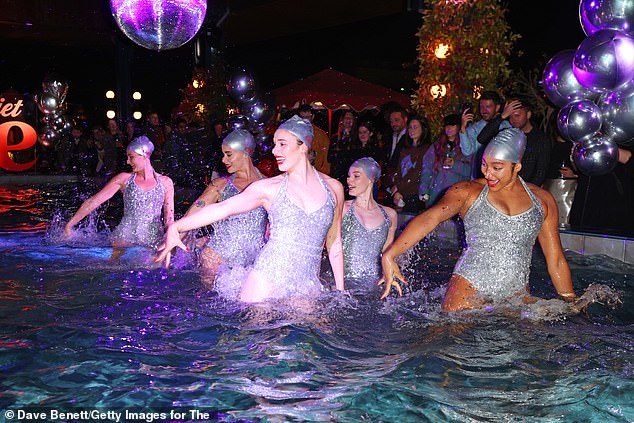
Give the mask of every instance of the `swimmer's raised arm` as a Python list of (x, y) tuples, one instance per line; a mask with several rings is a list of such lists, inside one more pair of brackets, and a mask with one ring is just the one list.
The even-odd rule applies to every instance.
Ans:
[(130, 176), (130, 173), (120, 173), (111, 179), (100, 191), (83, 202), (82, 204), (65, 226), (64, 231), (64, 235), (69, 238), (75, 225), (105, 202), (111, 198), (123, 187)]
[(397, 279), (406, 282), (402, 275), (394, 259), (415, 245), (437, 227), (440, 223), (449, 219), (459, 213), (464, 213), (470, 205), (468, 200), (478, 189), (476, 183), (472, 181), (463, 181), (452, 186), (436, 204), (410, 221), (406, 228), (396, 240), (382, 254), (383, 277), (379, 280), (378, 284), (386, 284), (384, 292), (380, 298), (384, 299), (389, 295), (392, 285), (401, 296), (402, 291)]
[(221, 195), (220, 193), (225, 186), (227, 182), (227, 178), (217, 178), (211, 181), (211, 182), (200, 196), (194, 201), (185, 214), (187, 216), (196, 213), (209, 204), (217, 203), (220, 199)]

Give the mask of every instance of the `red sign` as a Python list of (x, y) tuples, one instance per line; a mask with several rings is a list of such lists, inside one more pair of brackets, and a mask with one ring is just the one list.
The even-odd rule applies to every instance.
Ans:
[(34, 148), (37, 142), (37, 134), (34, 128), (30, 125), (22, 121), (23, 103), (23, 99), (15, 98), (15, 101), (7, 101), (8, 95), (3, 95), (0, 99), (0, 120), (4, 121), (0, 125), (0, 168), (10, 171), (19, 172), (27, 170), (35, 165), (36, 159), (23, 163), (19, 163), (15, 161), (13, 152)]

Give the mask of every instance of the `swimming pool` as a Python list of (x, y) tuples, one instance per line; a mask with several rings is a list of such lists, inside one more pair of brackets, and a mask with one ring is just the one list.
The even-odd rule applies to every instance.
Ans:
[[(205, 412), (211, 421), (463, 422), (470, 421), (575, 422), (634, 422), (634, 354), (633, 267), (604, 257), (568, 255), (577, 292), (594, 282), (606, 284), (622, 292), (624, 305), (613, 311), (594, 304), (587, 315), (547, 322), (490, 312), (445, 317), (439, 313), (440, 296), (460, 250), (457, 245), (428, 242), (418, 250), (411, 274), (415, 286), (426, 286), (401, 299), (379, 302), (374, 296), (325, 294), (311, 315), (282, 308), (265, 310), (224, 301), (203, 283), (197, 269), (165, 270), (134, 264), (144, 252), (132, 249), (128, 258), (116, 263), (107, 262), (111, 251), (104, 237), (92, 239), (99, 245), (65, 244), (56, 240), (51, 225), (58, 210), (79, 205), (77, 196), (95, 192), (86, 186), (84, 194), (55, 185), (7, 186), (0, 188), (0, 250), (2, 271), (0, 277), (0, 419), (9, 420), (4, 413), (18, 410), (50, 413), (90, 411), (129, 413), (127, 421), (198, 421)], [(536, 252), (530, 281), (534, 292), (543, 297), (553, 297), (543, 258)], [(95, 224), (103, 234), (118, 218), (116, 201), (104, 212), (110, 216)], [(83, 421), (77, 415), (57, 421)]]

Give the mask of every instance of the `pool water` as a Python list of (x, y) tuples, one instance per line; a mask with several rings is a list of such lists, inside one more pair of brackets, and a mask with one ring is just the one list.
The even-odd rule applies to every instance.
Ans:
[[(210, 413), (209, 421), (464, 422), (634, 422), (634, 325), (632, 267), (605, 257), (568, 256), (578, 293), (591, 283), (604, 283), (622, 293), (623, 305), (613, 310), (594, 303), (586, 314), (552, 321), (542, 321), (494, 311), (445, 316), (439, 312), (443, 289), (459, 253), (459, 245), (443, 242), (424, 242), (411, 257), (409, 274), (414, 286), (405, 297), (382, 302), (376, 299), (378, 292), (349, 294), (327, 293), (309, 311), (289, 306), (245, 306), (223, 300), (208, 285), (194, 266), (168, 270), (152, 267), (148, 251), (132, 248), (119, 262), (109, 262), (111, 250), (104, 235), (117, 222), (116, 200), (95, 219), (92, 242), (66, 243), (59, 240), (60, 223), (85, 195), (67, 187), (49, 186), (7, 186), (0, 188), (0, 299), (0, 409), (5, 410), (34, 409), (66, 411), (88, 409), (146, 412), (195, 411)], [(542, 255), (536, 250), (530, 282), (534, 293), (547, 299), (553, 297)], [(198, 421), (190, 414), (186, 419), (157, 418), (153, 421)]]

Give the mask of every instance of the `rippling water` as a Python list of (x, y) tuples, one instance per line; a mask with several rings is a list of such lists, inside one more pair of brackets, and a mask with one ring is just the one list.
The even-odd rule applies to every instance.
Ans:
[[(131, 248), (119, 262), (109, 263), (111, 250), (103, 236), (90, 239), (99, 245), (65, 244), (55, 239), (55, 211), (78, 206), (78, 198), (60, 187), (0, 187), (0, 261), (0, 408), (85, 409), (160, 411), (194, 409), (209, 412), (219, 421), (259, 421), (482, 422), (634, 422), (634, 357), (633, 268), (608, 258), (568, 255), (578, 292), (592, 283), (604, 283), (622, 292), (624, 304), (614, 311), (595, 304), (587, 314), (546, 323), (493, 311), (445, 316), (438, 312), (444, 287), (459, 252), (456, 246), (430, 243), (418, 249), (411, 262), (414, 290), (402, 299), (376, 300), (376, 294), (325, 294), (309, 311), (284, 305), (248, 307), (224, 301), (205, 285), (196, 269), (167, 270), (151, 268), (148, 251)], [(553, 297), (543, 258), (536, 251), (531, 278), (532, 290), (542, 297)], [(93, 223), (102, 235), (115, 215), (107, 210)]]

